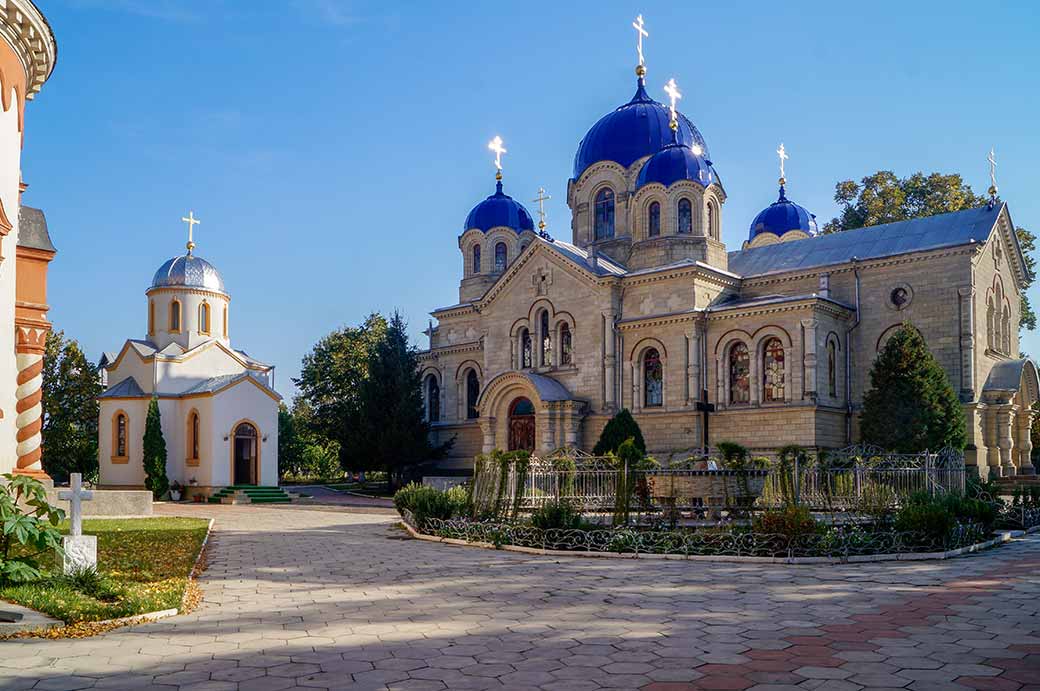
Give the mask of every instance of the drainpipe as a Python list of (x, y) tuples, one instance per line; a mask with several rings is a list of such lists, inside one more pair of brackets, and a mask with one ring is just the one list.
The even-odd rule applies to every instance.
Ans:
[(851, 333), (860, 325), (861, 317), (860, 276), (858, 266), (858, 257), (852, 257), (851, 261), (853, 269), (855, 285), (855, 320), (846, 331), (845, 383), (846, 413), (846, 444), (852, 444), (852, 417), (853, 413), (852, 392), (852, 376), (851, 371), (852, 355), (852, 346)]

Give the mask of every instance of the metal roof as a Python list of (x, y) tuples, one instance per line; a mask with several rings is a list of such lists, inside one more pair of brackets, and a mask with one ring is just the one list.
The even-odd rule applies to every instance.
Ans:
[(18, 214), (18, 245), (24, 247), (54, 252), (56, 250), (51, 241), (45, 216), (42, 210), (26, 206), (20, 206)]
[(533, 230), (534, 226), (532, 217), (525, 207), (508, 195), (504, 194), (502, 181), (498, 180), (496, 184), (496, 192), (476, 205), (469, 213), (464, 224), (463, 232), (474, 228), (486, 232), (493, 228), (502, 226), (511, 228), (519, 233), (528, 230)]
[(98, 396), (99, 399), (106, 398), (137, 398), (149, 396), (141, 388), (132, 376), (126, 378), (108, 389)]
[(1003, 206), (981, 207), (892, 223), (850, 230), (729, 253), (729, 270), (746, 277), (800, 270), (848, 262), (853, 259), (865, 260), (963, 245), (987, 240)]
[(590, 272), (600, 276), (617, 275), (623, 275), (627, 273), (626, 269), (604, 254), (598, 254), (595, 266), (591, 262), (588, 251), (565, 241), (557, 240), (547, 240), (539, 237), (540, 241), (545, 243), (572, 261)]

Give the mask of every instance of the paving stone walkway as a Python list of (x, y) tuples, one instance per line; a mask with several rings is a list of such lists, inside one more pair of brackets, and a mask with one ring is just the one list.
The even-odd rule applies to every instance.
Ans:
[(349, 513), (342, 507), (208, 505), (162, 510), (217, 518), (209, 568), (203, 577), (204, 604), (193, 614), (77, 640), (24, 640), (0, 642), (0, 689), (150, 689), (272, 691), (294, 688), (425, 690), (451, 689), (687, 691), (693, 689), (816, 690), (837, 691), (868, 689), (1040, 691), (1040, 535), (983, 554), (939, 562), (828, 566), (713, 564), (697, 562), (539, 557), (408, 540), (387, 515)]

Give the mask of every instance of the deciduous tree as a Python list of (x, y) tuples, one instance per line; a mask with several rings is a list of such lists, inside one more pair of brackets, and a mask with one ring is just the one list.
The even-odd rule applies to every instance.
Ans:
[(66, 481), (70, 472), (80, 472), (87, 480), (96, 481), (98, 476), (98, 407), (97, 397), (102, 391), (97, 367), (89, 361), (76, 341), (65, 337), (64, 332), (59, 331), (48, 334), (45, 346), (42, 389), (42, 467), (56, 481)]

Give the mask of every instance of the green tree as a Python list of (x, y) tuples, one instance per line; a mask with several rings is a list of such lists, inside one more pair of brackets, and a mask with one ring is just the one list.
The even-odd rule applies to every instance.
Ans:
[[(374, 347), (384, 339), (387, 329), (386, 318), (373, 312), (361, 326), (341, 328), (323, 337), (303, 359), (300, 376), (292, 380), (300, 392), (293, 406), (297, 424), (304, 418), (309, 431), (323, 439), (338, 442), (341, 466), (354, 470), (362, 461), (356, 431), (360, 423), (360, 393), (363, 384), (368, 377), (369, 359)], [(305, 416), (298, 415), (302, 403), (306, 410)]]
[[(841, 207), (839, 215), (824, 225), (823, 232), (830, 233), (973, 208), (988, 203), (988, 198), (974, 193), (971, 187), (957, 174), (932, 173), (928, 175), (918, 172), (902, 179), (890, 171), (879, 171), (865, 177), (858, 183), (849, 179), (836, 184), (834, 199)], [(1036, 239), (1035, 235), (1023, 227), (1017, 227), (1015, 231), (1031, 276), (1035, 266), (1034, 252)], [(1037, 323), (1036, 316), (1024, 289), (1021, 298), (1020, 329), (1035, 330)], [(1026, 289), (1033, 282), (1029, 279)]]
[(169, 482), (166, 474), (167, 450), (161, 427), (161, 416), (157, 399), (153, 396), (148, 407), (143, 444), (143, 465), (146, 476), (145, 483), (146, 488), (152, 491), (154, 499), (162, 499), (169, 487)]
[(645, 442), (640, 428), (628, 409), (622, 409), (609, 420), (603, 430), (592, 453), (598, 456), (607, 454), (609, 452), (617, 452), (622, 444), (627, 440), (631, 439), (636, 449), (642, 454), (646, 454)]
[(431, 457), (433, 450), (429, 442), (429, 427), (425, 420), (421, 383), (416, 350), (409, 343), (405, 324), (399, 313), (395, 312), (387, 328), (385, 336), (371, 352), (368, 365), (368, 376), (362, 383), (360, 392), (361, 412), (357, 438), (357, 448), (364, 458), (368, 459), (367, 467), (387, 471), (391, 488), (398, 485), (409, 468)]
[(967, 442), (964, 411), (943, 369), (931, 353), (918, 331), (909, 324), (905, 324), (888, 341), (874, 363), (870, 372), (871, 388), (865, 393), (861, 418), (861, 434), (863, 441), (897, 453), (915, 453), (947, 447), (963, 449)]
[(280, 403), (278, 413), (278, 455), (279, 477), (285, 477), (290, 475), (299, 476), (302, 465), (302, 436), (293, 413), (284, 403)]
[(77, 341), (65, 338), (63, 331), (48, 333), (45, 345), (42, 390), (42, 466), (50, 476), (59, 481), (67, 480), (69, 473), (80, 472), (89, 482), (98, 480), (98, 423), (99, 409), (97, 397), (102, 391), (97, 367), (89, 361)]

